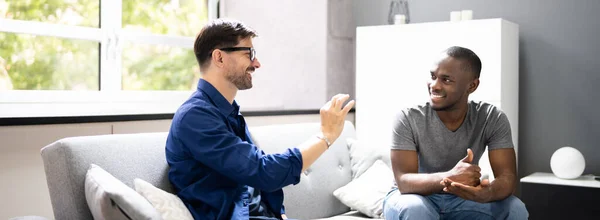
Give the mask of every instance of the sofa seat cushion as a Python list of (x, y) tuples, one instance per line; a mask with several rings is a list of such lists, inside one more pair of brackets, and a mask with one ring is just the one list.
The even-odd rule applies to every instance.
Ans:
[(351, 211), (340, 215), (338, 215), (333, 217), (317, 219), (320, 220), (358, 220), (373, 219), (357, 211)]

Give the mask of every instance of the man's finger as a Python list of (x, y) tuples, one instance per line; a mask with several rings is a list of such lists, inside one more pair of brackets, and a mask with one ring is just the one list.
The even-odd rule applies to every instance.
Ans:
[(467, 149), (467, 153), (466, 157), (462, 159), (462, 162), (471, 163), (473, 159), (473, 153), (471, 149), (469, 149), (471, 148)]
[(330, 103), (328, 110), (329, 109), (334, 109), (337, 103), (337, 99), (339, 99), (335, 96), (329, 101)]
[(338, 102), (337, 106), (339, 110), (340, 109), (341, 111), (343, 104), (344, 103), (349, 99), (349, 95), (344, 95), (340, 97), (339, 97), (337, 101)]
[(478, 171), (476, 174), (476, 178), (479, 179), (481, 178), (481, 173)]
[(341, 110), (345, 113), (343, 114), (347, 114), (352, 108), (355, 104), (355, 102), (356, 101), (352, 100), (351, 101), (346, 104), (346, 106)]
[(447, 188), (447, 192), (453, 193), (454, 194), (458, 196), (459, 195), (463, 193), (461, 189), (457, 187), (456, 186), (457, 183), (456, 182), (452, 182), (452, 183), (447, 185), (446, 188)]
[(468, 199), (469, 200), (474, 197), (474, 193), (468, 188), (473, 188), (474, 190), (474, 187), (466, 186), (466, 185), (455, 182), (454, 182), (449, 186), (447, 187), (449, 192), (458, 196), (464, 199)]
[(332, 101), (328, 101), (328, 103), (327, 101), (323, 107), (324, 110), (326, 110), (330, 108), (332, 103)]
[(468, 149), (467, 150), (468, 163), (471, 163), (473, 160), (474, 155), (473, 154), (472, 150), (470, 148)]
[(338, 95), (334, 95), (331, 100), (331, 108), (340, 108), (338, 103), (338, 99), (339, 99), (345, 95), (343, 94), (336, 94)]
[(477, 193), (477, 191), (476, 187), (474, 187), (466, 185), (456, 182), (455, 182), (451, 184), (451, 187), (456, 188), (456, 189), (464, 192), (473, 195)]
[(483, 179), (480, 184), (482, 187), (487, 187), (491, 184), (490, 183), (489, 179)]
[(451, 183), (455, 181), (452, 181), (452, 180), (448, 178), (444, 178), (440, 183), (441, 185), (446, 186), (444, 187), (450, 186)]
[(481, 168), (477, 165), (472, 165), (475, 167), (475, 171), (477, 172), (481, 172)]

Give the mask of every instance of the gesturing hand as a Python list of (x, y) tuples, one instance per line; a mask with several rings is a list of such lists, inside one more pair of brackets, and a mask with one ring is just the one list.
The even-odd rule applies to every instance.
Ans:
[(349, 102), (342, 108), (343, 104), (349, 99), (349, 95), (345, 94), (339, 94), (334, 96), (333, 96), (331, 100), (324, 105), (320, 110), (321, 122), (321, 130), (323, 134), (333, 143), (337, 139), (341, 133), (343, 129), (344, 123), (346, 116), (350, 110), (354, 105), (354, 100)]
[(471, 149), (467, 149), (467, 156), (457, 163), (453, 169), (448, 172), (448, 176), (439, 183), (445, 186), (448, 186), (447, 180), (469, 186), (476, 186), (480, 184), (481, 171), (480, 167), (471, 163), (473, 160), (473, 153)]
[(491, 200), (492, 194), (490, 183), (488, 179), (484, 179), (478, 186), (468, 186), (457, 182), (453, 182), (450, 180), (446, 180), (446, 187), (444, 187), (443, 191), (451, 193), (464, 199), (478, 202), (483, 203), (489, 202)]

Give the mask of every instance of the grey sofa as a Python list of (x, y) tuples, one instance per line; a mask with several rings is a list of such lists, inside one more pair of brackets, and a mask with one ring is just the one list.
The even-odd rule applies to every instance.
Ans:
[[(84, 190), (85, 174), (91, 163), (97, 164), (132, 188), (134, 178), (140, 178), (162, 189), (173, 193), (173, 189), (168, 180), (168, 166), (165, 159), (164, 149), (167, 133), (141, 133), (139, 134), (130, 134), (74, 137), (61, 139), (43, 148), (41, 152), (54, 213), (56, 219), (92, 219), (85, 197)], [(345, 185), (351, 181), (350, 157), (346, 143), (346, 138), (355, 137), (355, 131), (352, 123), (347, 121), (341, 136), (319, 160), (303, 173), (299, 184), (290, 186), (284, 187), (286, 212), (289, 218), (306, 219), (318, 219), (322, 218), (337, 219), (359, 219), (368, 218), (352, 210), (332, 195), (334, 190)], [(249, 128), (257, 145), (267, 153), (282, 152), (287, 148), (296, 146), (319, 131), (320, 123), (304, 123), (300, 124), (273, 125)]]

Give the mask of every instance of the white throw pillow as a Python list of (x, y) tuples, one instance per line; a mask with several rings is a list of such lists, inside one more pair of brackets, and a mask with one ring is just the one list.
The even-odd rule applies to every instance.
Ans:
[(85, 195), (88, 206), (95, 220), (127, 220), (131, 219), (136, 220), (158, 220), (162, 219), (160, 215), (145, 198), (103, 169), (92, 163), (86, 174), (85, 185)]
[(155, 209), (159, 212), (164, 220), (194, 220), (190, 212), (182, 201), (179, 197), (175, 195), (158, 188), (147, 182), (138, 178), (134, 179), (135, 190), (150, 202)]
[(373, 146), (365, 144), (367, 142), (362, 142), (357, 140), (353, 138), (347, 138), (347, 145), (350, 155), (350, 159), (352, 175), (352, 179), (356, 179), (366, 171), (370, 167), (371, 167), (376, 160), (381, 160), (391, 168), (390, 153), (390, 148), (387, 146)]
[(383, 201), (388, 192), (392, 189), (393, 183), (393, 175), (392, 171), (385, 163), (380, 160), (377, 160), (359, 177), (344, 186), (339, 188), (333, 192), (334, 196), (340, 200), (343, 204), (368, 216), (375, 218), (381, 218), (383, 210)]

